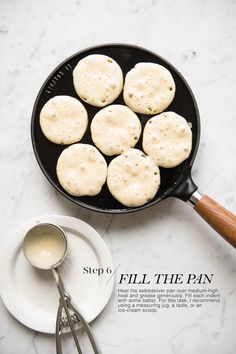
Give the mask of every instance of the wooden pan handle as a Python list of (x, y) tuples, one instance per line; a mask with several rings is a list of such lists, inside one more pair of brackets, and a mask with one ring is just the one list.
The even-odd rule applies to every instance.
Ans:
[(221, 205), (205, 194), (201, 199), (197, 201), (194, 208), (201, 217), (210, 225), (228, 242), (234, 247), (236, 248), (236, 215), (235, 215), (226, 209)]

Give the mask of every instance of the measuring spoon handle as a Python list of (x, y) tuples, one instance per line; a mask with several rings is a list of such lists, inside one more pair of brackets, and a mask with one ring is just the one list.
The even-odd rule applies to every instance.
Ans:
[(76, 333), (73, 321), (72, 320), (67, 302), (69, 297), (66, 293), (65, 290), (64, 285), (60, 276), (59, 272), (54, 268), (52, 270), (60, 296), (60, 300), (61, 304), (65, 311), (69, 326), (70, 326), (71, 331), (77, 350), (79, 354), (82, 354), (82, 352)]

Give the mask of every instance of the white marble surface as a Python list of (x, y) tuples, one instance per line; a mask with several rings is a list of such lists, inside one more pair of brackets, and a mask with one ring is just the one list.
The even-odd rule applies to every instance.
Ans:
[[(118, 314), (115, 293), (103, 314), (93, 323), (93, 328), (100, 343), (103, 354), (158, 354), (232, 354), (236, 352), (235, 326), (236, 317), (235, 251), (212, 230), (183, 202), (171, 199), (137, 214), (118, 216), (109, 216), (89, 212), (74, 205), (56, 193), (40, 171), (33, 155), (30, 138), (30, 116), (35, 97), (46, 76), (66, 57), (81, 49), (98, 43), (121, 42), (138, 44), (157, 52), (175, 65), (183, 74), (191, 86), (198, 102), (202, 123), (201, 143), (193, 171), (194, 178), (200, 188), (235, 212), (236, 208), (235, 190), (236, 110), (235, 90), (236, 78), (236, 2), (232, 0), (211, 0), (207, 1), (181, 0), (138, 0), (134, 1), (82, 0), (60, 1), (2, 0), (0, 4), (0, 58), (1, 86), (0, 97), (1, 133), (0, 146), (1, 176), (1, 245), (6, 241), (11, 231), (28, 218), (43, 214), (62, 214), (76, 216), (88, 222), (101, 233), (111, 250), (116, 264), (121, 264), (120, 271), (171, 273), (203, 272), (215, 274), (214, 286), (222, 292), (223, 302), (218, 305), (209, 304), (202, 309), (191, 311), (180, 311), (162, 312), (158, 315)], [(50, 336), (36, 333), (18, 323), (0, 303), (0, 353), (9, 354), (54, 353), (54, 339)], [(72, 341), (66, 340), (65, 353), (74, 353)]]

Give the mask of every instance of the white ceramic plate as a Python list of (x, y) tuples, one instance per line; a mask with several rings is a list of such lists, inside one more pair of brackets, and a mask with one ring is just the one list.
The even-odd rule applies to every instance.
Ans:
[(32, 227), (38, 223), (45, 222), (55, 224), (63, 228), (68, 237), (68, 253), (62, 265), (59, 267), (67, 292), (71, 295), (73, 303), (77, 306), (88, 322), (96, 318), (106, 305), (111, 295), (113, 287), (113, 278), (108, 282), (111, 275), (109, 271), (99, 276), (95, 274), (84, 274), (83, 267), (100, 268), (105, 270), (109, 267), (113, 273), (113, 267), (111, 255), (106, 245), (100, 235), (90, 226), (86, 223), (78, 219), (66, 216), (56, 215), (42, 216), (28, 222), (19, 229), (14, 232), (2, 252), (0, 271), (1, 276), (0, 285), (0, 292), (3, 301), (10, 313), (18, 320), (25, 325), (37, 331), (48, 333), (55, 333), (55, 323), (59, 297), (53, 278), (51, 271), (41, 271), (34, 268), (30, 265), (24, 257), (22, 250), (22, 241), (27, 231)]

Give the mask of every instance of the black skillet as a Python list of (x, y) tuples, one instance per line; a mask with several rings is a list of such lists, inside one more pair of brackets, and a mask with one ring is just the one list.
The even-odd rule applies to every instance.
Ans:
[[(199, 114), (196, 102), (192, 92), (186, 81), (178, 71), (169, 63), (158, 55), (147, 50), (136, 46), (124, 44), (107, 44), (93, 47), (80, 51), (67, 59), (56, 68), (48, 77), (40, 90), (35, 102), (32, 115), (31, 132), (33, 148), (38, 162), (43, 172), (49, 181), (60, 193), (73, 202), (90, 210), (116, 214), (134, 212), (151, 206), (168, 197), (176, 197), (184, 201), (190, 201), (197, 212), (231, 244), (236, 248), (236, 216), (225, 209), (207, 196), (203, 196), (197, 192), (198, 187), (193, 182), (191, 176), (191, 168), (195, 158), (199, 144), (200, 132), (200, 123)], [(112, 57), (120, 66), (124, 75), (137, 63), (142, 62), (153, 62), (164, 66), (170, 71), (175, 81), (176, 87), (176, 92), (174, 100), (166, 110), (173, 111), (179, 114), (192, 124), (193, 141), (192, 142), (192, 151), (188, 159), (175, 168), (169, 169), (160, 168), (161, 172), (161, 186), (154, 199), (148, 203), (140, 207), (132, 208), (125, 207), (112, 197), (105, 183), (102, 190), (97, 196), (89, 197), (75, 197), (68, 194), (59, 184), (56, 173), (56, 166), (57, 160), (60, 154), (66, 146), (59, 145), (52, 143), (46, 139), (41, 130), (39, 123), (39, 114), (44, 104), (51, 98), (57, 95), (69, 95), (78, 98), (73, 86), (72, 72), (79, 60), (90, 54), (103, 54)], [(90, 122), (99, 109), (83, 102), (84, 105), (87, 110)], [(89, 126), (83, 138), (80, 142), (92, 144), (91, 136)], [(138, 114), (143, 128), (150, 116)], [(124, 104), (122, 93), (113, 103)], [(142, 135), (135, 147), (142, 149)], [(108, 164), (112, 158), (104, 156)]]

